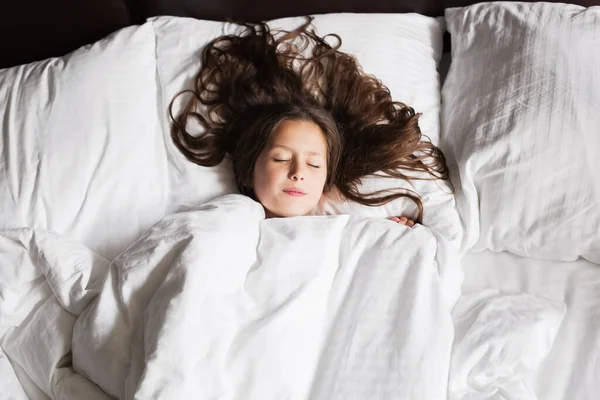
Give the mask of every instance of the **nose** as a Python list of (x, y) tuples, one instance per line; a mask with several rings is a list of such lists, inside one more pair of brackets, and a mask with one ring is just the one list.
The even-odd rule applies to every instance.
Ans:
[(289, 174), (289, 178), (294, 181), (300, 181), (304, 180), (305, 172), (304, 170), (299, 163), (293, 163), (292, 168), (290, 168)]

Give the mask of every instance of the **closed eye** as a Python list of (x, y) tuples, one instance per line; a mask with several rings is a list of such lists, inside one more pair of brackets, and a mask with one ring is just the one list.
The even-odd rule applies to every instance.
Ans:
[(272, 159), (276, 162), (284, 162), (289, 161), (288, 159)]
[(311, 164), (307, 164), (311, 167), (316, 168), (318, 168), (316, 169), (321, 168), (320, 166)]

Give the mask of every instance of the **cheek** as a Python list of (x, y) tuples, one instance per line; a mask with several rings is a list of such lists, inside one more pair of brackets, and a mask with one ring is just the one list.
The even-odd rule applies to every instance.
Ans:
[(324, 188), (327, 178), (327, 171), (326, 169), (322, 169), (321, 171), (320, 169), (315, 180), (316, 181), (317, 181), (320, 188)]
[(276, 168), (271, 167), (267, 166), (257, 163), (254, 173), (254, 181), (255, 191), (257, 195), (271, 189), (274, 186), (280, 182), (281, 178), (281, 172)]

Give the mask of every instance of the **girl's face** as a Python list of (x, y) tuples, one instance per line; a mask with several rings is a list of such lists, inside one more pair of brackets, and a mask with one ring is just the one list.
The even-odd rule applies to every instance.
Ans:
[(327, 144), (322, 131), (316, 124), (310, 121), (296, 120), (287, 120), (280, 123), (256, 161), (253, 179), (253, 189), (259, 201), (265, 208), (267, 218), (274, 217), (285, 217), (305, 215), (313, 209), (319, 201), (323, 192), (327, 176)]

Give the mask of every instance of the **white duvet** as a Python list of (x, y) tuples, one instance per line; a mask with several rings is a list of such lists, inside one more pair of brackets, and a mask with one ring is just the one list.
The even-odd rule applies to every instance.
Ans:
[(451, 311), (458, 298), (463, 275), (454, 249), (425, 226), (410, 228), (382, 219), (371, 219), (342, 216), (265, 219), (261, 205), (240, 195), (227, 195), (188, 212), (166, 217), (110, 264), (77, 242), (48, 232), (25, 229), (6, 231), (0, 238), (3, 287), (0, 306), (2, 346), (32, 399), (44, 392), (49, 398), (87, 399), (120, 398), (213, 399), (446, 399), (453, 334)]

